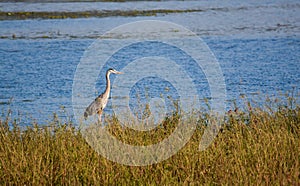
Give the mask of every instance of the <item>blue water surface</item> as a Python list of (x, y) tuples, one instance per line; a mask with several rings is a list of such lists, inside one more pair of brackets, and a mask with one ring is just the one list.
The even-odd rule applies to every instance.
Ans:
[[(1, 40), (0, 51), (0, 55), (2, 59), (0, 67), (1, 71), (0, 76), (1, 80), (0, 85), (0, 105), (3, 115), (9, 107), (12, 111), (12, 117), (16, 118), (20, 118), (24, 125), (33, 120), (42, 124), (53, 118), (53, 113), (57, 113), (61, 118), (72, 117), (72, 87), (73, 77), (77, 66), (85, 50), (93, 41), (89, 39), (71, 40), (44, 40)], [(281, 95), (292, 90), (299, 93), (300, 83), (300, 38), (259, 38), (255, 39), (205, 38), (204, 40), (218, 59), (225, 77), (228, 103), (228, 109), (232, 107), (232, 100), (238, 100), (242, 105), (241, 97), (246, 97), (246, 100), (252, 100), (263, 103), (266, 96), (285, 97)], [(101, 93), (105, 87), (103, 83), (102, 86), (97, 87)], [(136, 95), (136, 91), (133, 91), (132, 98)], [(144, 85), (140, 81), (137, 86)], [(156, 86), (157, 84), (150, 85), (146, 87)], [(208, 95), (202, 95), (204, 98)]]
[[(300, 6), (299, 0), (281, 0), (269, 1), (251, 0), (241, 1), (237, 0), (227, 1), (170, 1), (110, 3), (32, 3), (0, 3), (0, 8), (4, 11), (10, 12), (17, 11), (65, 11), (138, 10), (175, 9), (185, 10), (196, 9), (202, 11), (170, 14), (158, 14), (154, 16), (148, 16), (126, 17), (120, 16), (100, 18), (54, 19), (4, 20), (0, 21), (0, 108), (1, 116), (5, 118), (10, 108), (11, 112), (10, 117), (20, 120), (20, 124), (26, 126), (35, 121), (40, 125), (48, 124), (53, 118), (54, 112), (63, 120), (73, 120), (72, 97), (72, 90), (73, 80), (77, 66), (88, 47), (101, 35), (117, 26), (135, 21), (150, 20), (169, 21), (186, 27), (204, 40), (220, 64), (225, 79), (227, 98), (226, 109), (232, 109), (236, 106), (241, 107), (248, 101), (259, 106), (264, 105), (268, 97), (272, 99), (287, 99), (286, 95), (299, 99), (300, 85)], [(143, 102), (147, 102), (147, 97), (179, 98), (174, 88), (166, 82), (154, 77), (150, 77), (138, 81), (131, 89), (130, 106), (133, 111), (138, 106), (136, 94), (140, 91)], [(206, 78), (200, 69), (196, 70), (190, 63), (186, 63), (186, 58), (182, 58), (181, 64), (185, 64), (185, 69), (189, 69), (197, 77), (195, 81), (201, 104), (205, 105), (206, 100), (210, 100), (209, 86)], [(95, 87), (98, 94), (104, 91), (105, 85), (105, 69), (99, 69), (99, 76)], [(134, 53), (143, 54), (148, 46), (152, 50), (151, 44), (137, 48)], [(105, 111), (106, 114), (112, 114), (111, 99)], [(123, 53), (120, 57), (130, 61), (130, 54)], [(160, 53), (169, 52), (164, 48), (159, 48)], [(170, 54), (176, 56), (180, 56), (180, 52)], [(113, 95), (112, 99), (124, 99)], [(171, 104), (170, 100), (165, 102)]]

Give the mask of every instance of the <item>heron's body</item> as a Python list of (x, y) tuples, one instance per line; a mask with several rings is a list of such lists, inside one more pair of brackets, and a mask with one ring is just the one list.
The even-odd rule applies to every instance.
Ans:
[(106, 73), (106, 87), (105, 91), (96, 98), (86, 109), (85, 114), (84, 112), (84, 117), (85, 119), (89, 116), (93, 115), (98, 114), (98, 120), (101, 121), (101, 118), (103, 110), (106, 107), (110, 93), (110, 81), (109, 77), (111, 73), (117, 74), (121, 74), (121, 72), (119, 72), (113, 69), (108, 69)]

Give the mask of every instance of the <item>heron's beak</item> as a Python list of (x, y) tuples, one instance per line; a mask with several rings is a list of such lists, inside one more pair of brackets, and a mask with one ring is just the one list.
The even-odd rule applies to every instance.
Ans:
[(116, 74), (125, 74), (123, 72), (115, 71)]

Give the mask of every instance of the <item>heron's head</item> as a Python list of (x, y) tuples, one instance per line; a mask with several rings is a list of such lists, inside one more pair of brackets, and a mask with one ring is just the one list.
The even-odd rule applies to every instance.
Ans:
[(116, 70), (112, 68), (108, 69), (107, 73), (121, 74), (123, 74), (123, 73)]

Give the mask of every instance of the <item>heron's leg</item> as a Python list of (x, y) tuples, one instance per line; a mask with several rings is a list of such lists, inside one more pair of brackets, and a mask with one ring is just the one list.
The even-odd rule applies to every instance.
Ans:
[(98, 123), (101, 123), (101, 119), (102, 115), (100, 114), (98, 114)]
[(98, 124), (100, 124), (102, 119), (101, 120), (102, 116), (102, 110), (100, 110), (97, 112), (98, 116)]

